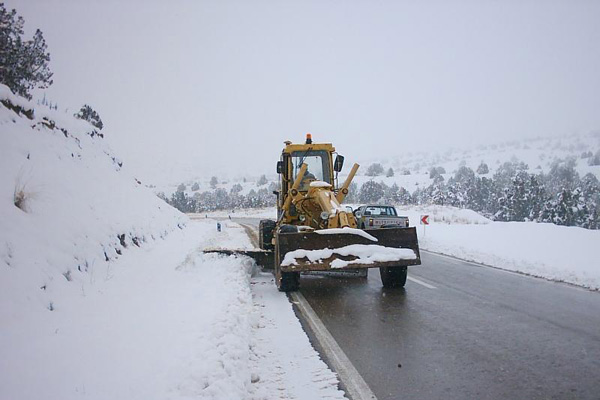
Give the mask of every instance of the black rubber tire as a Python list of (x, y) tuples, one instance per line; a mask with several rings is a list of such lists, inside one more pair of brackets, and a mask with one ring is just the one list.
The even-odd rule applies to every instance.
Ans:
[(380, 274), (382, 283), (384, 288), (395, 288), (404, 287), (407, 279), (407, 266), (398, 267), (380, 267)]
[(272, 243), (273, 235), (276, 223), (275, 221), (266, 219), (268, 220), (261, 220), (259, 224), (259, 247), (264, 250), (273, 250), (274, 246)]
[(300, 272), (281, 272), (278, 267), (276, 270), (280, 272), (275, 275), (278, 290), (281, 292), (289, 292), (298, 291), (300, 284)]
[[(279, 251), (277, 247), (275, 257), (275, 279), (277, 287), (280, 292), (289, 292), (298, 291), (300, 284), (300, 272), (285, 272), (281, 271), (279, 265), (283, 257), (282, 256)], [(279, 233), (298, 233), (298, 228), (294, 225), (281, 225), (278, 230)]]
[(298, 231), (298, 227), (294, 225), (281, 225), (281, 226), (279, 229), (279, 233), (297, 233)]

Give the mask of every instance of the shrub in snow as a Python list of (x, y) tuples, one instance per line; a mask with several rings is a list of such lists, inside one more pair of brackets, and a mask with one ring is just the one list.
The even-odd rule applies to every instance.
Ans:
[(378, 176), (383, 174), (384, 170), (383, 166), (379, 163), (373, 163), (367, 168), (366, 175), (369, 176)]
[(0, 82), (10, 88), (12, 92), (31, 100), (30, 91), (35, 88), (48, 88), (52, 83), (52, 73), (49, 68), (50, 55), (47, 51), (47, 46), (42, 32), (37, 28), (31, 40), (24, 39), (24, 19), (16, 13), (15, 9), (8, 11), (2, 2), (0, 5)]
[(439, 166), (441, 167), (434, 167), (430, 169), (429, 175), (430, 179), (433, 179), (438, 176), (446, 173), (446, 171), (443, 167)]
[(218, 183), (218, 180), (216, 176), (212, 176), (214, 177), (211, 177), (210, 183), (210, 187), (214, 189), (214, 187), (215, 189)]
[(25, 212), (27, 212), (26, 205), (26, 204), (28, 197), (23, 187), (20, 187), (17, 185), (14, 192), (13, 198), (13, 202), (15, 206)]
[(188, 188), (187, 187), (184, 183), (181, 183), (177, 188), (177, 192), (186, 192), (184, 191)]
[(89, 105), (85, 104), (79, 111), (79, 112), (74, 114), (75, 117), (89, 122), (93, 126), (98, 130), (92, 130), (89, 134), (93, 137), (95, 136), (104, 137), (104, 134), (99, 132), (103, 129), (103, 123), (98, 113)]
[(390, 167), (387, 171), (386, 173), (386, 177), (392, 177), (394, 176), (394, 172), (393, 168)]
[(198, 182), (194, 182), (191, 188), (191, 190), (195, 192), (199, 190), (200, 186), (199, 186)]

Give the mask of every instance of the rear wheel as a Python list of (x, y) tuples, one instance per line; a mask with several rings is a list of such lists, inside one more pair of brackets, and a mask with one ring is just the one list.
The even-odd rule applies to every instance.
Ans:
[(259, 224), (259, 247), (264, 250), (272, 250), (274, 246), (272, 243), (273, 235), (276, 223), (272, 220), (261, 220)]
[(380, 267), (380, 274), (383, 287), (387, 288), (391, 288), (404, 287), (407, 279), (407, 269), (406, 265), (401, 267)]

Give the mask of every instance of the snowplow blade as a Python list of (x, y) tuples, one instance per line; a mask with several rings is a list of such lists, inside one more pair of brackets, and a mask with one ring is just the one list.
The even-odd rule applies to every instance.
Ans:
[(266, 269), (273, 268), (274, 259), (274, 255), (272, 251), (256, 249), (256, 250), (229, 249), (209, 248), (204, 250), (203, 249), (203, 253), (216, 253), (226, 255), (240, 255), (249, 257), (255, 260), (256, 264)]
[(308, 271), (325, 271), (364, 268), (389, 267), (417, 265), (421, 265), (416, 228), (392, 228), (368, 229), (363, 231), (377, 239), (377, 241), (355, 234), (341, 233), (327, 234), (314, 232), (278, 233), (278, 239), (281, 271), (285, 272)]

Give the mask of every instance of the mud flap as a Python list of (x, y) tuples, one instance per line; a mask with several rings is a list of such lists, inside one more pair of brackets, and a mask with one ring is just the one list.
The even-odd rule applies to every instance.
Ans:
[[(376, 238), (376, 242), (362, 236), (355, 234), (338, 233), (332, 234), (320, 234), (315, 232), (277, 233), (277, 240), (280, 257), (280, 263), (284, 261), (286, 254), (298, 250), (320, 250), (329, 249), (334, 251), (329, 257), (311, 261), (308, 257), (293, 258), (293, 263), (286, 265), (280, 264), (281, 271), (285, 272), (306, 271), (323, 271), (347, 269), (387, 267), (402, 267), (421, 264), (416, 228), (392, 228), (368, 229), (364, 231)], [(409, 249), (413, 252), (407, 251), (412, 256), (394, 261), (356, 262), (358, 258), (356, 255), (343, 255), (335, 253), (335, 249), (340, 249), (350, 245), (379, 246), (396, 249)], [(345, 266), (340, 267), (341, 262), (334, 260), (349, 261), (356, 261)]]

